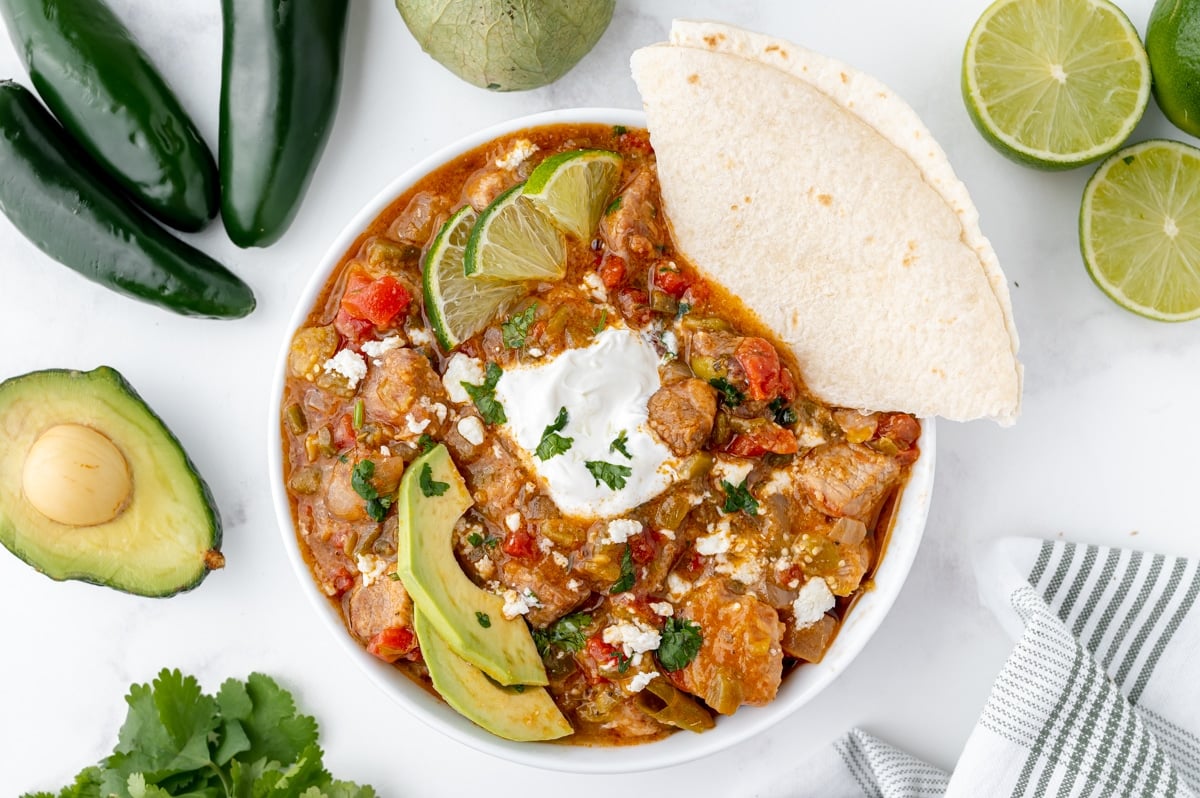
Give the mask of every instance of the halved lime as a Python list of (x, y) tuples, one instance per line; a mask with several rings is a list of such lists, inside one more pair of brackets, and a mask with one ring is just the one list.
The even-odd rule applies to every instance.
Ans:
[(1200, 150), (1178, 142), (1152, 139), (1121, 150), (1102, 164), (1085, 187), (1080, 216), (1081, 250), (1090, 275), (1100, 288), (1124, 308), (1154, 320), (1181, 321), (1200, 318)]
[(466, 275), (507, 280), (544, 279), (553, 280), (561, 279), (565, 272), (566, 260), (565, 236), (546, 215), (521, 194), (524, 184), (518, 184), (497, 197), (480, 215), (471, 232), (464, 255)]
[(1134, 27), (1123, 13), (1108, 0), (997, 0), (980, 16), (967, 41), (963, 63), (962, 90), (969, 115), (984, 137), (1008, 158), (1043, 169), (1072, 169), (1112, 153), (1128, 138), (1143, 115), (1150, 94), (1151, 76), (1148, 58)]
[(465, 206), (450, 217), (439, 231), (424, 259), (422, 280), (426, 312), (433, 330), (443, 348), (448, 351), (478, 332), (502, 310), (526, 292), (524, 284), (484, 278), (466, 277), (463, 264), (464, 251), (477, 215), (471, 206)]
[(615, 152), (593, 149), (560, 153), (547, 158), (530, 174), (522, 193), (529, 200), (567, 232), (582, 240), (590, 240), (620, 178), (623, 158)]

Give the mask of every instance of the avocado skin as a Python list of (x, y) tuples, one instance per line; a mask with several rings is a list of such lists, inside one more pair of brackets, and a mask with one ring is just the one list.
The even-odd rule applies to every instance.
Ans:
[[(9, 486), (0, 484), (0, 544), (40, 573), (58, 581), (81, 581), (147, 597), (168, 597), (193, 589), (201, 583), (211, 570), (223, 567), (224, 558), (220, 551), (223, 534), (221, 519), (211, 491), (176, 437), (127, 380), (113, 367), (101, 366), (88, 372), (63, 369), (48, 369), (17, 376), (0, 383), (0, 478), (8, 482), (15, 473), (15, 495), (20, 500), (20, 462), (10, 469), (9, 464), (23, 456), (28, 447), (14, 435), (14, 430), (23, 430), (30, 443), (48, 426), (76, 421), (74, 417), (50, 415), (47, 423), (32, 430), (28, 416), (14, 421), (7, 418), (12, 402), (29, 392), (52, 391), (54, 396), (43, 396), (49, 406), (55, 399), (73, 402), (101, 399), (114, 412), (120, 407), (123, 415), (134, 414), (147, 431), (157, 453), (167, 446), (180, 458), (182, 466), (171, 478), (172, 484), (179, 493), (189, 492), (196, 515), (192, 525), (202, 530), (206, 548), (189, 564), (193, 573), (181, 579), (162, 582), (114, 578), (39, 558), (37, 551), (22, 545), (14, 508), (6, 506), (12, 499)], [(112, 524), (137, 511), (139, 470), (134, 462), (128, 462), (135, 482), (133, 503)], [(129, 449), (122, 440), (113, 440), (129, 460)]]

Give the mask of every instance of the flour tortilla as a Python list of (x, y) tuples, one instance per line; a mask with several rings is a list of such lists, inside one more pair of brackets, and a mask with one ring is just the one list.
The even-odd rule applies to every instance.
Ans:
[(911, 108), (879, 82), (840, 63), (786, 42), (715, 23), (676, 21), (670, 42), (635, 51), (631, 67), (645, 106), (667, 214), (679, 248), (694, 264), (736, 294), (794, 350), (809, 388), (824, 401), (855, 408), (897, 410), (958, 420), (988, 417), (1008, 426), (1019, 414), (1022, 376), (1006, 281), (966, 191), (941, 150)]

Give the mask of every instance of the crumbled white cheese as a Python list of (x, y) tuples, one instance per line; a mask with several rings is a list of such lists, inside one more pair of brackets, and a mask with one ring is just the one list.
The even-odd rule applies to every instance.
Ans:
[(696, 552), (705, 556), (713, 556), (723, 554), (729, 551), (732, 545), (732, 540), (730, 536), (730, 523), (728, 518), (724, 518), (709, 527), (710, 534), (697, 538), (694, 544)]
[(631, 658), (633, 664), (640, 664), (642, 653), (657, 650), (661, 643), (661, 636), (659, 632), (636, 623), (621, 621), (604, 629), (602, 636), (603, 641), (609, 645), (620, 646), (624, 655)]
[(825, 580), (817, 576), (805, 582), (792, 604), (795, 624), (795, 628), (803, 629), (817, 622), (831, 609), (835, 606), (836, 601)]
[(537, 145), (523, 138), (515, 140), (507, 152), (495, 160), (495, 165), (502, 169), (514, 169), (540, 149)]
[(472, 358), (460, 353), (455, 353), (448, 362), (442, 378), (443, 384), (451, 401), (460, 404), (465, 404), (471, 401), (470, 396), (463, 387), (462, 383), (477, 385), (483, 384), (485, 380), (485, 373), (482, 361), (477, 358)]
[(528, 347), (525, 352), (531, 357), (535, 358), (539, 358), (543, 356), (544, 352), (541, 348), (535, 347)]
[(483, 579), (491, 579), (495, 574), (495, 565), (491, 558), (485, 554), (478, 559), (475, 563), (476, 570)]
[(389, 446), (384, 445), (380, 447), (380, 455), (383, 457), (391, 457), (391, 452)]
[(567, 556), (555, 550), (552, 555), (554, 561), (557, 565), (565, 570), (569, 565), (569, 560)]
[(660, 340), (667, 354), (672, 358), (677, 357), (679, 352), (678, 336), (672, 330), (667, 330), (662, 333)]
[(656, 671), (651, 671), (647, 672), (641, 672), (635, 675), (629, 682), (628, 687), (631, 692), (640, 692), (654, 679), (661, 675)]
[(367, 374), (367, 365), (362, 356), (348, 349), (341, 349), (334, 357), (327, 360), (323, 366), (325, 371), (339, 374), (347, 380), (349, 387), (352, 391)]
[(607, 298), (607, 290), (602, 280), (597, 273), (593, 271), (589, 271), (583, 277), (582, 289), (590, 293), (593, 298), (600, 302), (604, 302)]
[(461, 418), (457, 425), (457, 430), (461, 437), (473, 446), (478, 446), (483, 443), (485, 435), (484, 427), (480, 419), (476, 416), (471, 415)]
[(566, 585), (569, 590), (574, 591), (578, 591), (582, 585), (577, 580), (572, 578), (568, 581)]
[(409, 339), (416, 345), (432, 345), (434, 342), (434, 337), (430, 332), (422, 328), (413, 328), (408, 330)]
[(757, 490), (763, 498), (777, 494), (786, 494), (790, 492), (794, 484), (794, 478), (791, 472), (785, 469), (779, 469), (773, 471), (768, 479), (758, 486)]
[(510, 589), (503, 592), (504, 605), (502, 611), (505, 618), (510, 619), (527, 614), (532, 608), (543, 606), (532, 591), (527, 589), (522, 593)]
[(662, 529), (658, 531), (661, 536), (667, 539), (672, 541), (676, 539), (675, 532), (672, 530), (666, 529)]
[(553, 548), (553, 541), (545, 537), (543, 537), (538, 540), (538, 548), (544, 553), (549, 553)]
[(432, 421), (427, 418), (418, 422), (410, 412), (405, 417), (406, 426), (409, 432), (414, 435), (418, 435), (422, 434)]
[(426, 406), (431, 410), (437, 418), (439, 422), (445, 422), (448, 413), (448, 410), (444, 404), (440, 403), (434, 403), (430, 406), (426, 397), (422, 397), (423, 403)]
[(400, 347), (403, 345), (403, 340), (398, 336), (394, 335), (378, 341), (373, 340), (364, 342), (361, 346), (362, 352), (367, 356), (373, 359), (374, 365), (380, 365), (379, 359), (387, 352)]
[(672, 617), (674, 613), (674, 606), (668, 602), (653, 602), (649, 604), (650, 609), (658, 615), (662, 617)]
[(639, 534), (643, 528), (642, 524), (636, 520), (626, 519), (616, 519), (609, 522), (606, 529), (606, 537), (608, 542), (620, 544), (626, 542), (630, 536)]
[(669, 591), (668, 598), (672, 601), (679, 602), (692, 588), (692, 584), (677, 574), (673, 572), (668, 575), (667, 584)]
[(360, 554), (356, 556), (356, 565), (362, 577), (364, 587), (368, 587), (383, 576), (388, 566), (387, 561), (373, 554)]
[(513, 512), (506, 515), (505, 520), (505, 525), (511, 532), (515, 532), (520, 528), (521, 522), (521, 515), (517, 512)]
[(712, 479), (718, 486), (722, 481), (726, 481), (735, 486), (741, 485), (745, 480), (755, 465), (752, 460), (719, 456), (715, 460), (711, 472)]
[(719, 573), (725, 574), (745, 585), (754, 585), (763, 579), (763, 570), (762, 565), (757, 558), (753, 556), (733, 560), (722, 554), (717, 559), (715, 570)]

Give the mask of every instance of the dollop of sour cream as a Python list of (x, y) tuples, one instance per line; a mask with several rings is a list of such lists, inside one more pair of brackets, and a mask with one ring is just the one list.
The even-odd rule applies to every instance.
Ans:
[[(564, 514), (587, 517), (609, 517), (623, 513), (658, 495), (674, 481), (677, 459), (647, 426), (647, 401), (661, 386), (656, 352), (639, 335), (627, 329), (609, 328), (597, 335), (590, 346), (566, 351), (552, 360), (507, 369), (496, 385), (496, 397), (503, 405), (508, 420), (501, 429), (526, 455), (527, 462), (543, 480), (551, 497)], [(563, 407), (569, 418), (558, 434), (573, 440), (568, 450), (543, 461), (535, 453), (547, 427), (554, 423)], [(622, 486), (615, 489), (595, 478), (586, 465), (590, 462), (600, 462), (631, 469)], [(612, 446), (624, 431), (628, 458)]]

